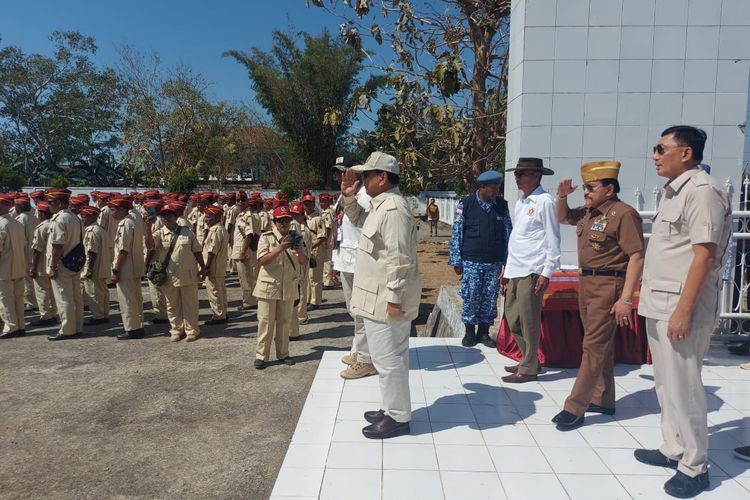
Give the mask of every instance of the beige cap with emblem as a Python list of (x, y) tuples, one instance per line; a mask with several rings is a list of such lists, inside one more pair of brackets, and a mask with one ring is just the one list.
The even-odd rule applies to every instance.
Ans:
[(608, 179), (617, 180), (621, 165), (620, 161), (610, 160), (608, 161), (603, 161), (589, 162), (582, 165), (580, 170), (583, 182), (586, 183)]

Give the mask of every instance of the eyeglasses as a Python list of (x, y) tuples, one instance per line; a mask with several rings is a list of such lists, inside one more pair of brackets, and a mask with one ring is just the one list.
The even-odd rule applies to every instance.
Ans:
[(662, 144), (657, 144), (657, 145), (653, 147), (653, 153), (656, 154), (663, 155), (668, 151), (673, 150), (671, 149), (685, 148), (689, 146), (678, 146), (666, 147)]
[(514, 175), (516, 178), (520, 177), (529, 176), (533, 176), (537, 173), (536, 172), (526, 171), (516, 171), (515, 170)]
[(596, 185), (588, 184), (583, 184), (582, 187), (583, 190), (587, 192), (592, 192), (602, 185), (603, 184), (594, 184)]

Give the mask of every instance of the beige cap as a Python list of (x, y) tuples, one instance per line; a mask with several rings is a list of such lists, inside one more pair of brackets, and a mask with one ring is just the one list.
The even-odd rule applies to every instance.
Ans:
[(601, 161), (585, 163), (581, 167), (581, 176), (584, 183), (595, 181), (608, 179), (617, 180), (621, 164), (619, 161), (610, 160), (612, 161)]
[(351, 170), (358, 172), (377, 170), (388, 172), (398, 175), (399, 173), (399, 165), (397, 159), (392, 156), (379, 151), (376, 151), (371, 154), (363, 165), (356, 165), (351, 167)]

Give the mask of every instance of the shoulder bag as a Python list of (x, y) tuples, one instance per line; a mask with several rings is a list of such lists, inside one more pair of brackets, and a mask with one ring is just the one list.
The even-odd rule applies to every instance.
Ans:
[(81, 226), (80, 239), (79, 243), (74, 247), (64, 256), (62, 258), (60, 262), (65, 268), (75, 273), (81, 271), (85, 265), (86, 259), (85, 249), (83, 243), (83, 224), (79, 221)]
[(173, 236), (163, 262), (152, 262), (146, 275), (148, 280), (153, 284), (157, 286), (163, 285), (167, 280), (167, 267), (176, 243), (176, 241), (182, 231), (182, 226), (178, 226), (177, 231)]

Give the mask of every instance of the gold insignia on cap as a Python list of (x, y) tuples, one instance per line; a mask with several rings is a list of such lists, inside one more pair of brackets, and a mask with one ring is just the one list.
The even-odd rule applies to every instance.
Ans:
[(597, 181), (607, 179), (617, 179), (621, 164), (619, 161), (609, 160), (611, 161), (604, 161), (590, 162), (586, 163), (581, 166), (581, 176), (584, 183), (588, 183), (593, 181)]

